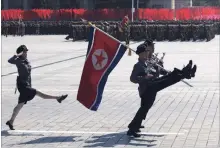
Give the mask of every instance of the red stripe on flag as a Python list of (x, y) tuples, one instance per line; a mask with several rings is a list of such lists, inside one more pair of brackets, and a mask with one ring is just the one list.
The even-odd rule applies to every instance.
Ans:
[(94, 37), (93, 39), (93, 43), (89, 52), (86, 60), (84, 66), (80, 84), (77, 97), (77, 100), (85, 106), (85, 107), (90, 108), (93, 104), (95, 101), (97, 96), (98, 84), (104, 74), (104, 73), (109, 66), (114, 57), (117, 53), (118, 48), (120, 44), (108, 36), (98, 30), (95, 29)]

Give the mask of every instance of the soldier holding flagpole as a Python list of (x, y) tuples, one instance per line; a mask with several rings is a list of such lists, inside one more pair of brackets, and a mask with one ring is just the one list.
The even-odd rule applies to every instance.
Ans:
[(190, 60), (186, 67), (185, 67), (181, 70), (174, 68), (174, 70), (161, 77), (156, 73), (154, 71), (158, 71), (154, 69), (155, 64), (150, 65), (152, 64), (148, 61), (151, 61), (154, 50), (154, 44), (152, 40), (148, 40), (142, 44), (137, 47), (136, 53), (139, 57), (138, 62), (135, 64), (130, 77), (130, 80), (132, 83), (139, 84), (138, 91), (139, 91), (139, 95), (141, 99), (141, 105), (135, 116), (128, 126), (129, 130), (128, 129), (127, 135), (136, 137), (140, 137), (140, 134), (137, 133), (141, 131), (139, 128), (143, 128), (145, 127), (141, 126), (142, 122), (146, 117), (147, 114), (149, 110), (152, 106), (156, 98), (156, 93), (172, 85), (177, 83), (183, 79), (190, 79), (195, 76), (195, 72), (196, 72), (197, 67), (195, 64), (192, 68), (192, 61)]

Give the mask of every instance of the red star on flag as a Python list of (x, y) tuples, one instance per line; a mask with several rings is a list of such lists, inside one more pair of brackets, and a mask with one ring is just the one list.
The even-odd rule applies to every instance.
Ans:
[(96, 64), (95, 65), (99, 64), (102, 68), (102, 62), (105, 58), (103, 55), (103, 51), (99, 54), (101, 55), (95, 55), (97, 60)]

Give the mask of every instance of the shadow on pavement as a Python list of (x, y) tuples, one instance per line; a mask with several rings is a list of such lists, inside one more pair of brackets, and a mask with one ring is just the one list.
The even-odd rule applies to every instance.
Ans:
[[(28, 144), (34, 144), (53, 143), (60, 143), (80, 141), (84, 141), (84, 142), (85, 146), (83, 147), (113, 147), (119, 145), (128, 145), (140, 147), (152, 147), (158, 145), (154, 142), (157, 142), (157, 140), (151, 138), (162, 137), (165, 135), (144, 134), (141, 134), (141, 136), (140, 138), (136, 138), (132, 137), (126, 135), (126, 132), (113, 133), (109, 134), (102, 135), (98, 136), (91, 136), (89, 139), (85, 140), (73, 140), (78, 137), (80, 136), (48, 136), (32, 134), (11, 134), (6, 131), (6, 130), (1, 132), (2, 136), (41, 136), (41, 137), (27, 142), (19, 143), (19, 145)], [(148, 139), (145, 137), (150, 137), (150, 139)]]
[(72, 142), (76, 141), (73, 139), (77, 137), (78, 136), (49, 136), (47, 137), (43, 137), (33, 140), (27, 142), (21, 143), (19, 144), (36, 144), (51, 143), (55, 143), (68, 142)]
[[(150, 147), (158, 145), (152, 142), (156, 142), (158, 140), (151, 140), (143, 139), (143, 135), (139, 138), (130, 137), (126, 135), (126, 132), (121, 132), (119, 133), (109, 134), (98, 136), (93, 136), (88, 140), (84, 141), (89, 145), (83, 146), (86, 147), (113, 147), (117, 145), (131, 145), (139, 147), (141, 146), (146, 147)], [(149, 136), (153, 136), (158, 137), (158, 135), (147, 135)], [(147, 136), (146, 133), (144, 136)], [(162, 136), (164, 135), (159, 135)], [(93, 140), (90, 140), (91, 139)]]
[(9, 133), (8, 130), (5, 130), (1, 131), (1, 136), (45, 136), (42, 134), (38, 134), (24, 133), (19, 133), (21, 134), (17, 133), (16, 134), (14, 133)]

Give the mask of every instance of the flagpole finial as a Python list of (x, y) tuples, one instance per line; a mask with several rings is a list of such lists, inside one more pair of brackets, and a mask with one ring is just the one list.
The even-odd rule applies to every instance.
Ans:
[[(127, 48), (128, 52), (128, 56), (131, 56), (132, 52), (131, 50), (133, 50), (128, 46), (130, 45), (126, 43)], [(126, 42), (127, 42), (127, 41), (126, 40)]]
[(91, 26), (95, 26), (95, 25), (88, 21), (82, 18), (80, 18), (83, 23), (86, 23)]
[(131, 56), (132, 53), (130, 48), (128, 48), (129, 52), (128, 50), (128, 56)]
[(84, 19), (80, 18), (83, 23), (87, 23), (88, 21)]
[(92, 25), (92, 23), (90, 22), (87, 23), (90, 25)]

